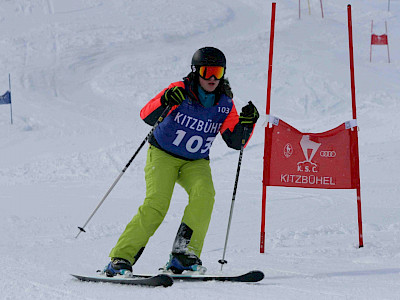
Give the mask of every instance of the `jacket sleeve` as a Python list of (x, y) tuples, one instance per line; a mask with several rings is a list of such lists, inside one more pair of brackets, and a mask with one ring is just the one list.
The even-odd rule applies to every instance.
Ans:
[(235, 105), (233, 104), (231, 112), (228, 115), (221, 127), (220, 131), (221, 135), (227, 146), (234, 149), (239, 150), (241, 149), (242, 138), (246, 139), (245, 140), (245, 148), (251, 137), (254, 130), (255, 124), (252, 129), (247, 131), (246, 135), (244, 137), (244, 126), (239, 123), (239, 117)]
[[(184, 81), (179, 81), (181, 82), (176, 82), (172, 83), (166, 88), (164, 89), (159, 93), (152, 99), (142, 108), (140, 112), (140, 116), (144, 122), (152, 126), (155, 124), (162, 113), (165, 109), (165, 108), (166, 107), (161, 104), (161, 98), (163, 94), (164, 94), (166, 90), (174, 87), (177, 86), (185, 88)], [(169, 113), (170, 113), (178, 106), (173, 106), (170, 111)]]

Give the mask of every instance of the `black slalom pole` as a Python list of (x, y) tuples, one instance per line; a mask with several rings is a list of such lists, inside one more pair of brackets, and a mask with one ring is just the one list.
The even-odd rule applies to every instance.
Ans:
[(79, 231), (75, 238), (78, 238), (81, 232), (86, 232), (85, 228), (92, 218), (111, 192), (130, 165), (147, 141), (152, 135), (154, 131), (157, 127), (163, 120), (168, 113), (171, 108), (170, 106), (167, 106), (150, 131), (132, 157), (129, 161), (116, 179), (111, 186), (102, 199), (88, 219), (82, 227), (78, 227)]
[(243, 133), (243, 137), (241, 142), (241, 146), (238, 163), (235, 182), (234, 185), (232, 200), (230, 210), (229, 220), (228, 223), (226, 235), (224, 248), (223, 253), (223, 258), (218, 261), (221, 265), (221, 270), (222, 272), (223, 265), (227, 263), (225, 259), (225, 257), (227, 246), (230, 229), (233, 212), (236, 195), (237, 188), (239, 177), (240, 170), (244, 147), (246, 142), (245, 138), (248, 128), (244, 127)]

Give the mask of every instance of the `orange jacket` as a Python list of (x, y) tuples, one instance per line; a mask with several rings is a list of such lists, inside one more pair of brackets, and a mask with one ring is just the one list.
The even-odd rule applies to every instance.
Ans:
[[(206, 108), (201, 105), (196, 94), (192, 90), (189, 80), (185, 78), (185, 81), (174, 82), (160, 92), (143, 107), (140, 113), (140, 117), (149, 125), (154, 125), (161, 114), (165, 109), (160, 100), (166, 90), (177, 86), (185, 89), (189, 95), (180, 106), (173, 106), (164, 120), (155, 130), (153, 136), (148, 142), (158, 147), (173, 155), (187, 159), (194, 159), (207, 158), (209, 149), (217, 133), (220, 132), (224, 140), (228, 146), (234, 149), (240, 149), (243, 136), (245, 139), (246, 145), (251, 136), (252, 130), (244, 137), (243, 131), (244, 127), (239, 123), (239, 117), (236, 109), (233, 100), (224, 94), (220, 95), (212, 108)], [(203, 146), (198, 144), (203, 142)], [(176, 134), (180, 134), (179, 138)]]

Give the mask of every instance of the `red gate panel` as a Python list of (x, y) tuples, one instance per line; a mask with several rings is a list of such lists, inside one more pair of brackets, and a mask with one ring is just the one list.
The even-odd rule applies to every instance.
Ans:
[(371, 45), (388, 45), (388, 39), (387, 34), (377, 35), (376, 34), (372, 34), (371, 37)]
[(278, 125), (274, 125), (267, 129), (267, 138), (269, 142), (270, 149), (265, 161), (264, 184), (267, 186), (278, 186), (312, 188), (335, 189), (349, 189), (356, 188), (356, 183), (352, 178), (351, 139), (351, 130), (347, 129), (345, 123), (331, 130), (321, 133), (303, 133), (280, 119)]

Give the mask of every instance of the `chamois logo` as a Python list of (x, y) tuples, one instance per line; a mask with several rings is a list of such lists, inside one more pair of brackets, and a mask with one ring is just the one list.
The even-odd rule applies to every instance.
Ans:
[(316, 163), (312, 162), (312, 160), (317, 152), (321, 144), (310, 140), (310, 136), (308, 135), (304, 135), (301, 140), (300, 143), (305, 159), (305, 161), (297, 163), (297, 171), (309, 173), (309, 172), (316, 173), (319, 171), (319, 167)]

